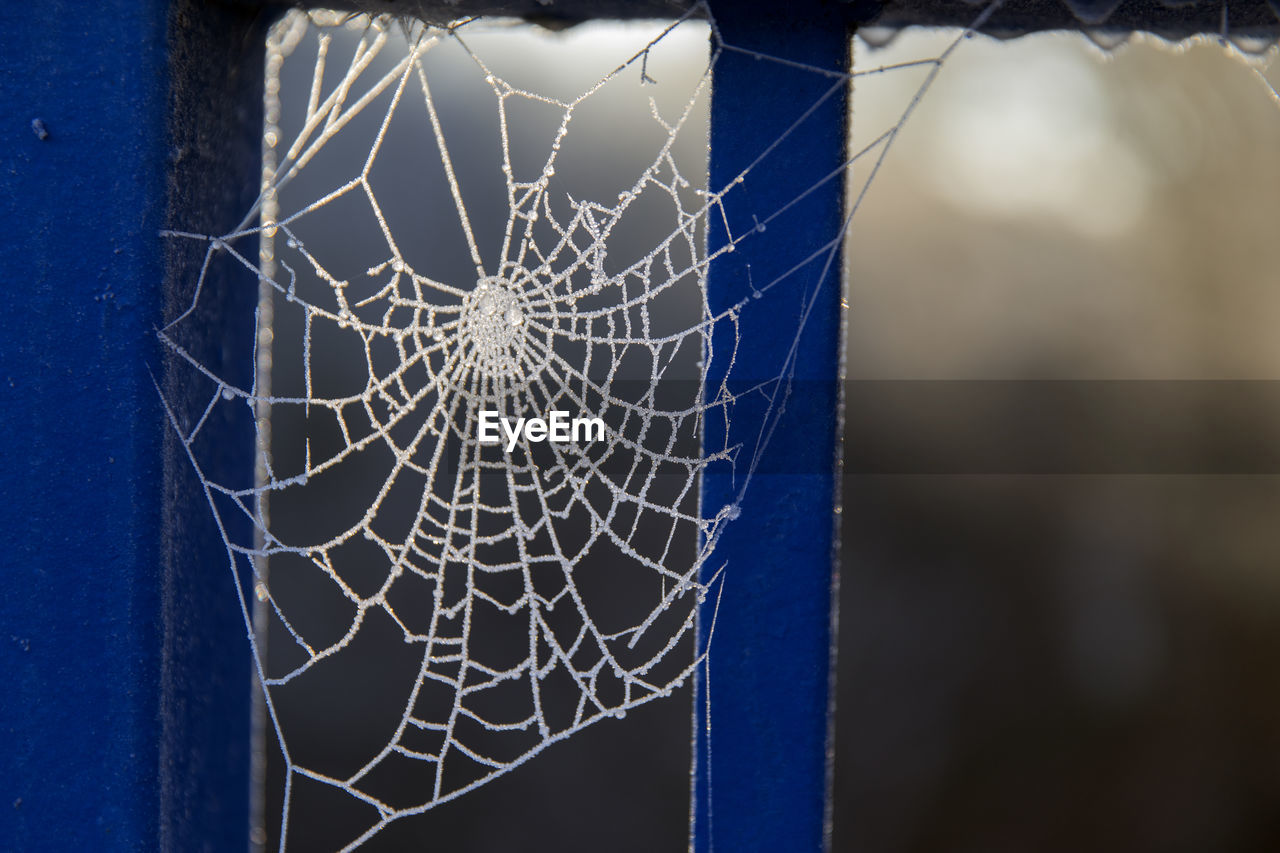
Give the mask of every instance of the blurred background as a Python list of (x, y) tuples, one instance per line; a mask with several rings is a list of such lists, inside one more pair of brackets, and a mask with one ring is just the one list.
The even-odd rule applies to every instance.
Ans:
[[(1280, 468), (1271, 438), (1280, 428), (1280, 239), (1280, 109), (1250, 66), (1213, 40), (1174, 47), (1143, 38), (1108, 53), (1078, 35), (1044, 34), (1003, 42), (978, 37), (961, 43), (903, 131), (857, 212), (847, 250), (847, 469), (843, 492), (834, 846), (837, 851), (1280, 850), (1280, 525)], [(690, 713), (688, 691), (589, 729), (473, 793), (383, 831), (368, 849), (643, 851), (684, 849), (687, 835)], [(320, 684), (295, 696), (291, 738), (342, 766), (366, 750), (367, 719), (403, 702), (379, 687), (403, 644), (392, 630), (333, 674), (344, 690)], [(529, 27), (517, 40), (472, 47), (500, 58), (509, 80), (577, 92), (599, 64), (622, 60), (657, 29), (592, 23), (560, 33)], [(465, 95), (485, 94), (464, 52), (440, 52), (437, 98), (461, 141), (453, 152), (461, 173), (492, 167), (499, 154), (492, 110), (467, 108)], [(896, 123), (930, 67), (859, 76), (854, 87), (854, 150)], [(344, 796), (318, 786), (299, 790), (291, 849), (329, 849), (358, 832), (367, 815)], [(597, 153), (621, 154), (651, 118), (624, 97), (581, 126), (581, 181), (617, 174)], [(958, 33), (909, 30), (878, 49), (854, 40), (859, 71), (940, 55)], [(322, 245), (345, 240), (360, 271), (387, 249), (338, 210), (304, 240)], [(648, 73), (672, 89), (694, 80), (706, 64), (704, 27)], [(277, 312), (275, 393), (298, 383), (299, 325)], [(357, 141), (336, 171), (293, 183), (280, 208), (295, 209), (351, 175)], [(305, 104), (311, 69), (305, 42), (282, 76), (281, 103)], [(410, 174), (424, 144), (406, 135), (387, 147), (385, 174)], [(281, 762), (268, 744), (267, 830), (280, 809)], [(704, 130), (692, 138), (690, 180), (705, 182)], [(352, 364), (336, 342), (319, 356), (339, 379)], [(274, 422), (273, 447), (297, 441), (308, 427)], [(450, 243), (445, 232), (409, 223), (422, 231), (421, 252)], [(871, 164), (864, 158), (849, 181), (856, 198)], [(409, 198), (399, 216), (419, 215)]]
[[(977, 37), (960, 44), (902, 134), (858, 212), (848, 248), (847, 372), (850, 380), (844, 490), (835, 807), (836, 851), (1259, 851), (1280, 849), (1280, 572), (1280, 483), (1273, 457), (1280, 424), (1274, 380), (1280, 377), (1280, 246), (1273, 236), (1280, 212), (1280, 109), (1250, 67), (1213, 39), (1176, 47), (1141, 38), (1109, 54), (1078, 35), (1043, 34), (1002, 42)], [(854, 135), (868, 141), (893, 122), (928, 69), (862, 77), (854, 87)], [(955, 34), (911, 30), (877, 51), (856, 40), (860, 70), (937, 55)], [(890, 418), (878, 419), (877, 404), (908, 399)]]

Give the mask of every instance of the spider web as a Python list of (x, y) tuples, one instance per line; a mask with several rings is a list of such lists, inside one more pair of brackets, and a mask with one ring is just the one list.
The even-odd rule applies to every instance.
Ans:
[[(391, 822), (456, 798), (587, 726), (670, 694), (702, 663), (691, 653), (696, 614), (721, 576), (705, 571), (721, 529), (737, 517), (736, 504), (700, 515), (696, 485), (709, 464), (728, 464), (744, 491), (772, 431), (768, 417), (754, 446), (699, 447), (706, 418), (725, 419), (743, 393), (764, 393), (775, 413), (789, 374), (750, 389), (705, 388), (702, 376), (731, 374), (741, 314), (788, 280), (753, 282), (750, 299), (715, 313), (706, 299), (707, 264), (755, 233), (732, 234), (716, 253), (705, 249), (708, 223), (724, 224), (719, 199), (744, 187), (750, 168), (728, 186), (709, 192), (692, 179), (706, 163), (681, 164), (681, 141), (690, 135), (705, 151), (703, 113), (715, 59), (730, 46), (714, 41), (710, 60), (687, 91), (668, 97), (649, 66), (679, 30), (701, 25), (691, 15), (669, 26), (585, 90), (569, 98), (529, 90), (502, 78), (470, 43), (476, 21), (441, 28), (384, 17), (292, 12), (269, 36), (263, 192), (241, 227), (223, 236), (170, 232), (168, 237), (208, 243), (191, 306), (162, 330), (162, 338), (197, 381), (210, 384), (206, 407), (193, 417), (169, 411), (226, 539), (268, 717), (287, 767), (280, 846), (289, 840), (290, 790), (301, 777), (340, 790), (376, 812), (356, 847)], [(281, 697), (387, 620), (415, 660), (397, 721), (372, 757), (338, 772), (294, 753)], [(498, 121), (504, 215), (500, 234), (472, 217), (430, 57), (447, 47), (464, 51)], [(654, 130), (646, 160), (611, 197), (574, 195), (561, 184), (574, 128), (600, 93), (624, 85), (643, 94)], [(251, 269), (267, 296), (258, 309), (254, 385), (241, 388), (192, 355), (182, 340), (210, 269), (221, 262)], [(378, 162), (394, 121), (410, 113), (423, 118), (434, 177), (433, 217), (448, 211), (457, 227), (423, 252), (392, 227)], [(476, 440), (481, 410), (517, 416), (560, 409), (603, 417), (607, 440), (580, 444), (518, 442), (511, 452)], [(204, 427), (237, 406), (253, 415), (258, 451), (254, 484), (221, 483), (204, 474)], [(385, 251), (356, 270), (345, 268), (334, 246), (306, 237), (308, 222), (336, 209), (347, 222), (375, 223)], [(304, 40), (313, 40), (311, 90), (297, 134), (282, 138), (280, 71)], [(280, 203), (292, 181), (327, 158), (356, 164), (350, 179), (286, 212)], [(530, 105), (556, 117), (539, 157), (513, 149), (509, 124)], [(322, 627), (289, 593), (290, 585), (319, 582), (341, 595), (345, 617)], [(315, 501), (364, 477), (353, 518), (320, 509)], [(664, 231), (638, 254), (615, 250), (637, 220), (659, 220)], [(326, 349), (342, 349), (357, 380), (339, 392), (320, 366)], [(379, 783), (379, 773), (407, 762), (425, 771), (410, 792)], [(608, 581), (627, 588), (623, 609), (592, 593), (604, 563)], [(285, 357), (300, 359), (300, 388), (272, 387)], [(287, 313), (296, 317), (302, 331), (287, 357), (278, 334)], [(410, 520), (387, 518), (394, 495), (416, 495)], [(272, 523), (291, 502), (313, 521), (302, 527)], [(283, 669), (279, 648), (266, 655), (267, 628), (295, 654)], [(291, 415), (307, 422), (288, 445), (278, 435)], [(335, 56), (336, 34), (359, 32), (348, 55)], [(896, 125), (850, 161), (886, 150)], [(247, 519), (252, 539), (229, 533)]]
[[(729, 470), (740, 495), (749, 487), (790, 389), (793, 363), (778, 364), (776, 378), (744, 388), (730, 385), (744, 317), (798, 304), (798, 325), (772, 332), (798, 341), (818, 293), (795, 275), (750, 283), (750, 297), (714, 311), (706, 290), (707, 269), (816, 187), (797, 187), (788, 203), (758, 212), (756, 229), (734, 234), (720, 205), (724, 197), (748, 192), (769, 151), (726, 186), (705, 188), (705, 107), (715, 62), (727, 51), (752, 53), (723, 42), (704, 8), (699, 7), (620, 57), (616, 66), (573, 94), (552, 78), (536, 90), (503, 75), (500, 43), (482, 36), (505, 25), (469, 19), (444, 27), (386, 17), (291, 11), (268, 38), (263, 189), (241, 226), (221, 236), (167, 231), (168, 238), (206, 244), (191, 305), (160, 332), (187, 384), (208, 388), (202, 410), (168, 412), (225, 538), (268, 720), (286, 764), (281, 847), (288, 841), (292, 787), (306, 779), (367, 805), (373, 817), (353, 848), (395, 821), (453, 800), (588, 726), (674, 693), (704, 661), (692, 654), (699, 604), (713, 603), (722, 574), (711, 569), (719, 534), (738, 517), (737, 504), (699, 508), (698, 481), (708, 469)], [(372, 633), (398, 641), (400, 704), (370, 753), (345, 766), (295, 751), (288, 695)], [(248, 269), (261, 287), (250, 388), (195, 355), (193, 320), (207, 275), (220, 264)], [(920, 82), (892, 124), (843, 164), (843, 171), (867, 164), (851, 194), (852, 219), (898, 133), (966, 31), (936, 56), (855, 73), (808, 69), (831, 80), (828, 98), (859, 75), (917, 74)], [(605, 440), (562, 444), (521, 440), (511, 449), (477, 441), (481, 411), (533, 417), (556, 409), (604, 419)], [(621, 167), (575, 140), (600, 101), (620, 89), (649, 119), (640, 162)], [(257, 449), (254, 483), (224, 482), (210, 474), (208, 424), (251, 416)], [(743, 395), (764, 395), (767, 410), (754, 441), (702, 447), (709, 419), (728, 421)], [(710, 24), (710, 60), (679, 92), (656, 67), (690, 30), (703, 39)], [(379, 168), (407, 122), (414, 126), (420, 175), (388, 175)], [(483, 142), (452, 129), (464, 96), (488, 117), (493, 137)], [(281, 100), (281, 74), (289, 62), (305, 64), (312, 79), (305, 105)], [(306, 169), (349, 176), (319, 195), (295, 200), (289, 188)], [(370, 234), (380, 250), (353, 267), (340, 242), (343, 229)], [(574, 177), (581, 161), (609, 171), (619, 186), (607, 193)], [(483, 175), (464, 163), (458, 149), (487, 144), (499, 161)], [(460, 77), (435, 61), (449, 51), (465, 58)], [(841, 234), (832, 234), (820, 263), (838, 262)], [(501, 216), (476, 216), (482, 195)], [(513, 131), (521, 122), (538, 128), (539, 137)], [(728, 233), (708, 251), (709, 229)], [(387, 783), (416, 772), (417, 786)], [(405, 193), (418, 218), (405, 218)], [(814, 103), (785, 131), (797, 130)]]
[[(690, 677), (696, 606), (710, 591), (698, 578), (720, 519), (697, 516), (697, 480), (709, 460), (729, 455), (699, 453), (702, 418), (729, 401), (706, 404), (695, 364), (716, 322), (705, 301), (705, 219), (716, 200), (686, 178), (677, 162), (677, 141), (706, 97), (710, 68), (673, 104), (659, 94), (647, 98), (656, 134), (650, 160), (613, 199), (575, 198), (554, 180), (573, 121), (598, 92), (634, 70), (651, 86), (647, 69), (658, 40), (571, 99), (536, 93), (507, 83), (468, 44), (476, 24), (439, 28), (387, 18), (294, 12), (269, 37), (264, 190), (242, 228), (222, 236), (171, 234), (210, 244), (191, 307), (161, 332), (166, 343), (197, 375), (214, 384), (207, 406), (191, 424), (171, 413), (222, 529), (248, 517), (254, 540), (226, 539), (232, 568), (250, 566), (253, 585), (242, 597), (267, 713), (287, 765), (281, 847), (288, 841), (289, 789), (300, 776), (341, 790), (376, 809), (376, 819), (355, 847), (391, 821), (451, 800), (589, 725), (670, 693)], [(389, 621), (417, 658), (399, 719), (385, 745), (359, 767), (335, 775), (294, 756), (279, 696), (349, 648), (374, 619)], [(464, 51), (491, 98), (500, 129), (504, 219), (496, 253), (486, 223), (473, 223), (429, 70), (431, 53), (447, 45)], [(425, 115), (437, 185), (457, 225), (450, 239), (465, 250), (465, 262), (402, 245), (389, 223), (376, 164), (394, 120), (412, 110)], [(187, 352), (181, 336), (209, 268), (225, 258), (251, 268), (270, 296), (259, 305), (255, 385), (237, 388)], [(476, 440), (480, 411), (532, 416), (557, 409), (603, 417), (608, 439), (588, 444), (519, 443), (511, 451)], [(251, 409), (259, 448), (256, 483), (240, 488), (204, 476), (201, 459), (202, 430), (226, 406)], [(352, 470), (377, 471), (374, 494), (353, 519), (317, 518), (309, 530), (282, 530), (267, 511), (323, 495)], [(331, 248), (306, 239), (309, 217), (334, 208), (377, 226), (386, 251), (352, 276)], [(290, 182), (352, 136), (368, 132), (368, 118), (377, 119), (372, 139), (351, 179), (285, 215), (278, 205)], [(310, 97), (296, 138), (280, 139), (280, 69), (303, 39), (315, 39)], [(281, 593), (302, 573), (332, 585), (348, 605), (342, 631), (319, 626)], [(535, 169), (509, 143), (508, 124), (531, 105), (556, 118), (545, 156)], [(631, 571), (635, 593), (624, 613), (599, 613), (584, 575), (608, 554), (615, 579)], [(301, 389), (271, 388), (283, 356), (274, 336), (288, 311), (301, 319)], [(616, 258), (614, 235), (639, 217), (660, 216), (673, 230), (637, 257)], [(357, 353), (359, 381), (348, 393), (329, 393), (317, 364), (320, 345)], [(419, 790), (384, 791), (377, 774), (406, 761), (428, 769)], [(272, 439), (271, 429), (297, 412), (308, 422), (296, 449)], [(281, 650), (265, 656), (266, 625), (298, 653), (290, 667), (274, 672)], [(385, 519), (393, 493), (418, 495), (410, 523)], [(693, 530), (706, 534), (695, 559), (672, 552)], [(358, 30), (350, 55), (331, 57), (336, 34)], [(380, 582), (364, 588), (354, 576), (373, 565)], [(693, 322), (672, 328), (671, 313), (693, 314)]]

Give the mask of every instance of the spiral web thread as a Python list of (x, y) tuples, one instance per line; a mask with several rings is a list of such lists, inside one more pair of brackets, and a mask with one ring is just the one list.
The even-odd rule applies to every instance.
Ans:
[[(356, 847), (393, 821), (427, 811), (502, 774), (589, 725), (672, 693), (703, 663), (690, 653), (698, 603), (714, 596), (721, 574), (704, 572), (722, 529), (739, 517), (735, 503), (703, 516), (697, 508), (698, 477), (710, 464), (731, 465), (741, 495), (749, 486), (789, 388), (791, 363), (779, 364), (777, 378), (747, 390), (709, 389), (696, 377), (675, 400), (662, 383), (692, 363), (698, 376), (732, 374), (742, 316), (781, 297), (800, 320), (797, 328), (771, 330), (798, 340), (818, 293), (798, 275), (752, 283), (752, 296), (725, 310), (712, 311), (705, 296), (708, 263), (756, 233), (733, 233), (713, 255), (706, 250), (706, 228), (728, 226), (719, 204), (729, 194), (746, 192), (769, 150), (726, 186), (702, 190), (681, 171), (676, 143), (693, 129), (717, 59), (727, 51), (750, 52), (722, 42), (706, 9), (699, 6), (574, 99), (565, 100), (518, 88), (495, 74), (468, 42), (475, 20), (441, 27), (383, 17), (292, 11), (268, 38), (264, 188), (239, 228), (223, 235), (166, 232), (166, 238), (207, 244), (191, 305), (160, 332), (187, 385), (208, 386), (207, 405), (193, 413), (168, 404), (170, 418), (222, 531), (248, 520), (252, 539), (223, 532), (268, 717), (285, 760), (286, 786), (280, 846), (288, 840), (290, 788), (302, 777), (340, 790), (371, 808), (370, 827), (347, 846)], [(389, 619), (420, 656), (399, 721), (384, 747), (352, 773), (327, 773), (296, 757), (275, 696), (350, 646), (373, 617)], [(708, 66), (676, 106), (650, 98), (650, 119), (660, 131), (647, 163), (615, 199), (574, 198), (556, 187), (562, 149), (583, 106), (609, 85), (655, 86), (647, 65), (673, 31), (709, 22), (712, 46)], [(488, 256), (470, 216), (426, 58), (447, 43), (466, 51), (498, 115), (507, 212), (497, 255)], [(370, 175), (393, 117), (411, 109), (425, 115), (430, 134), (422, 154), (439, 163), (446, 195), (429, 201), (434, 216), (447, 210), (471, 266), (466, 278), (438, 276), (392, 233)], [(209, 269), (218, 264), (243, 265), (268, 295), (258, 311), (254, 386), (239, 387), (202, 362), (184, 342)], [(379, 486), (358, 517), (319, 538), (274, 526), (267, 509), (300, 494), (345, 464), (376, 468)], [(603, 443), (481, 445), (476, 438), (480, 410), (537, 415), (553, 408), (600, 415), (609, 427)], [(308, 216), (346, 202), (376, 222), (386, 246), (358, 278), (333, 271), (332, 247), (302, 238)], [(279, 210), (281, 191), (362, 116), (379, 115), (379, 128), (350, 179), (295, 210)], [(206, 476), (205, 426), (236, 416), (236, 407), (254, 418), (258, 449), (256, 483), (240, 487)], [(339, 593), (350, 615), (337, 635), (318, 636), (272, 585), (287, 573), (308, 573)], [(587, 555), (606, 552), (614, 568), (651, 579), (625, 616), (597, 613), (581, 582)], [(518, 101), (556, 110), (560, 120), (539, 171), (526, 174), (515, 164), (506, 115)], [(936, 57), (858, 73), (923, 72), (922, 82), (894, 125), (843, 164), (872, 163), (849, 208), (853, 217), (888, 148), (962, 35)], [(280, 139), (279, 71), (305, 38), (317, 41), (306, 117), (296, 138)], [(731, 418), (734, 401), (745, 393), (766, 395), (770, 407), (756, 442), (728, 447), (698, 448), (705, 418)], [(327, 394), (313, 364), (313, 341), (320, 331), (358, 342), (363, 382), (346, 394)], [(271, 391), (272, 312), (300, 316), (303, 388), (297, 394)], [(612, 236), (640, 211), (665, 216), (667, 234), (636, 259), (615, 261)], [(271, 435), (272, 421), (290, 412), (327, 426), (335, 440), (285, 450)], [(387, 793), (375, 783), (380, 767), (406, 761), (428, 770), (420, 789)], [(344, 553), (357, 544), (376, 557), (382, 582), (360, 590), (345, 576)], [(412, 523), (395, 529), (382, 521), (389, 493), (406, 488), (418, 497)], [(292, 666), (272, 672), (262, 642), (269, 621), (297, 655)], [(843, 228), (814, 257), (796, 258), (791, 269), (837, 262)], [(350, 56), (335, 56), (333, 32), (354, 29), (360, 35)], [(810, 69), (831, 82), (823, 98), (836, 96), (856, 74)], [(696, 308), (672, 327), (670, 302), (691, 293)], [(692, 530), (699, 545), (687, 556), (675, 544)], [(757, 216), (760, 231), (791, 204)], [(481, 634), (495, 626), (506, 656)], [(814, 103), (785, 132), (801, 132)], [(794, 202), (815, 188), (796, 187)]]

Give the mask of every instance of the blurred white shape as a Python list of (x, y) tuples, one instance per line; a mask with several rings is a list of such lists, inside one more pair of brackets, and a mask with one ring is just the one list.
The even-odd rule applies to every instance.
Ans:
[(1045, 35), (1002, 44), (975, 40), (948, 68), (948, 76), (938, 82), (948, 92), (935, 99), (929, 136), (932, 156), (927, 158), (931, 188), (955, 205), (984, 215), (1006, 217), (1049, 216), (1091, 238), (1121, 233), (1140, 219), (1150, 198), (1152, 176), (1146, 165), (1117, 133), (1112, 120), (1114, 113), (1097, 68), (1098, 61), (1077, 40)]

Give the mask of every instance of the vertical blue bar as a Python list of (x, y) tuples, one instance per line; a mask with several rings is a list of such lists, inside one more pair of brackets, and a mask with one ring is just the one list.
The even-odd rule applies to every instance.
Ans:
[[(166, 373), (155, 331), (194, 279), (185, 256), (159, 237), (167, 215), (189, 228), (231, 228), (256, 194), (262, 76), (255, 16), (193, 1), (111, 0), (95, 4), (56, 2), (0, 4), (0, 339), (0, 828), (2, 850), (243, 850), (247, 845), (249, 676), (247, 646), (219, 538), (204, 521), (209, 512), (188, 482), (181, 482), (156, 382)], [(248, 370), (252, 296), (210, 313), (209, 347), (245, 354), (236, 369)], [(249, 436), (226, 431), (226, 466), (251, 466)]]
[[(723, 200), (730, 233), (739, 240), (735, 251), (712, 262), (707, 293), (713, 313), (723, 311), (769, 283), (784, 278), (741, 312), (741, 342), (730, 378), (736, 389), (783, 374), (807, 305), (813, 302), (794, 354), (792, 394), (739, 508), (739, 518), (727, 525), (704, 572), (704, 582), (725, 565), (720, 600), (712, 591), (700, 615), (699, 647), (705, 649), (714, 613), (714, 636), (695, 693), (694, 847), (698, 851), (750, 852), (821, 851), (828, 844), (829, 734), (837, 449), (841, 319), (840, 251), (821, 251), (841, 235), (844, 182), (838, 171), (846, 156), (847, 87), (840, 79), (728, 50), (715, 65), (711, 106), (710, 189), (724, 189), (772, 144), (782, 140)], [(724, 0), (711, 7), (724, 44), (840, 73), (849, 69), (850, 37), (845, 24), (820, 0), (783, 4)], [(702, 478), (703, 517), (735, 502), (747, 459), (770, 410), (749, 394), (731, 410), (728, 443), (745, 443), (737, 465), (737, 483), (727, 472), (711, 470)], [(712, 343), (715, 355), (708, 368), (708, 395), (714, 397), (733, 338), (728, 323), (719, 323)], [(724, 446), (725, 424), (709, 417), (703, 443), (708, 449)], [(755, 225), (815, 186), (813, 191), (753, 235)], [(713, 253), (730, 237), (713, 223), (707, 236)], [(813, 261), (788, 274), (798, 263), (816, 252)]]

